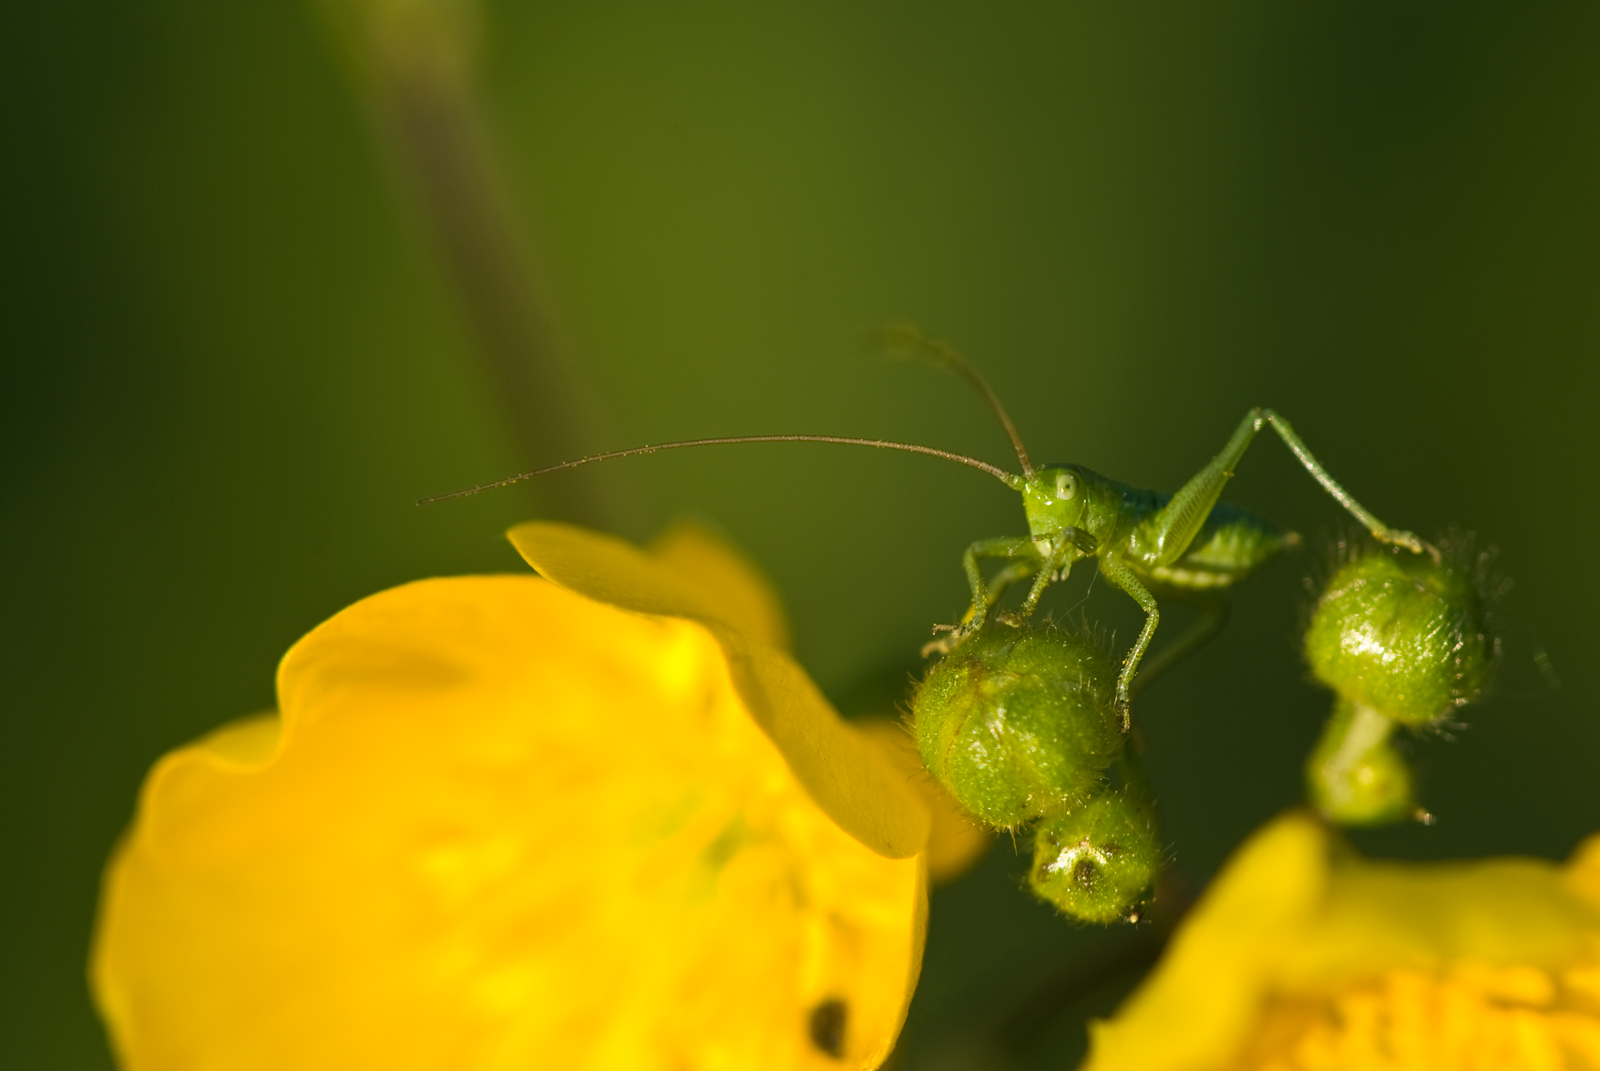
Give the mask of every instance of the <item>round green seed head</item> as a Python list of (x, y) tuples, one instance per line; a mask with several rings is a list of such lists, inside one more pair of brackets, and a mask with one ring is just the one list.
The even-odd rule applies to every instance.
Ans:
[(1314, 608), (1305, 639), (1305, 652), (1314, 676), (1343, 696), (1409, 726), (1424, 725), (1479, 697), (1490, 679), (1496, 647), (1490, 635), (1484, 596), (1472, 571), (1448, 560), (1436, 562), (1428, 555), (1385, 550), (1370, 550), (1342, 566), (1334, 575)]
[(1305, 770), (1309, 803), (1331, 822), (1348, 826), (1379, 826), (1426, 816), (1415, 802), (1413, 776), (1409, 765), (1392, 743), (1393, 720), (1340, 696), (1314, 750), (1308, 758)]
[(1134, 920), (1148, 897), (1161, 865), (1161, 851), (1151, 813), (1132, 802), (1124, 792), (1112, 790), (1091, 799), (1068, 814), (1044, 819), (1036, 829), (1034, 858), (1029, 881), (1034, 893), (1074, 919), (1102, 924), (1122, 920)]
[(1119, 725), (1113, 707), (1116, 670), (1109, 656), (1087, 636), (1047, 626), (1020, 629), (996, 624), (965, 640), (931, 670), (912, 698), (918, 749), (926, 766), (968, 811), (997, 828), (1012, 828), (1037, 816), (1071, 808), (1103, 782), (1103, 773), (1120, 744)]

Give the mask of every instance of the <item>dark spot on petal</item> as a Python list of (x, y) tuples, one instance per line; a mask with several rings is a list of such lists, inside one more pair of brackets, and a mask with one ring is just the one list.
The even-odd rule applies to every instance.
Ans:
[(1092, 860), (1085, 858), (1078, 861), (1072, 869), (1072, 879), (1084, 892), (1092, 894), (1098, 877), (1098, 868)]
[(822, 1052), (836, 1059), (843, 1057), (848, 1019), (848, 1007), (844, 1001), (836, 998), (831, 998), (821, 1002), (812, 1009), (809, 1019), (809, 1036), (815, 1047)]

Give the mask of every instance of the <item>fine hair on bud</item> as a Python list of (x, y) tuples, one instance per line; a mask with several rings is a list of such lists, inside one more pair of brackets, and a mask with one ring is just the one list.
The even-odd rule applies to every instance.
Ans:
[(1503, 587), (1490, 573), (1491, 552), (1474, 552), (1470, 536), (1452, 535), (1441, 541), (1441, 557), (1358, 541), (1341, 541), (1335, 564), (1311, 610), (1305, 634), (1305, 655), (1313, 676), (1345, 698), (1413, 729), (1440, 723), (1459, 707), (1481, 698), (1489, 686), (1498, 660), (1499, 644), (1493, 633), (1494, 608)]
[(1132, 791), (1122, 788), (1108, 788), (1067, 813), (1041, 819), (1034, 832), (1034, 855), (1029, 880), (1033, 892), (1072, 919), (1099, 924), (1136, 920), (1150, 897), (1163, 861), (1154, 816)]
[(1065, 628), (1050, 623), (1020, 627), (994, 623), (962, 641), (929, 671), (911, 698), (917, 746), (925, 765), (966, 810), (993, 827), (1010, 830), (1038, 816), (1069, 811), (1105, 783), (1104, 772), (1122, 744), (1114, 703), (1116, 667), (1110, 654), (1085, 628)]

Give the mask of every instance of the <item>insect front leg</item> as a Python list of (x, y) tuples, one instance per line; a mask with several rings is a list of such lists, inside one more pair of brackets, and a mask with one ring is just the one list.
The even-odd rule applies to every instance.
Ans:
[[(985, 622), (988, 609), (998, 597), (1001, 588), (1013, 581), (1031, 574), (1040, 564), (1042, 557), (1032, 539), (1020, 537), (1004, 537), (977, 541), (969, 546), (963, 555), (963, 565), (973, 596), (972, 608), (957, 637), (976, 631)], [(986, 585), (978, 563), (980, 559), (1012, 559), (1014, 564), (1004, 569), (996, 576), (993, 589)]]
[(1035, 611), (1045, 589), (1052, 582), (1065, 579), (1075, 559), (1093, 554), (1098, 545), (1094, 537), (1081, 529), (1068, 526), (1050, 537), (1049, 550), (1044, 554), (1034, 582), (1024, 602), (1017, 613), (1003, 615), (1000, 620), (1014, 626), (1021, 626)]
[[(1019, 537), (1002, 537), (978, 541), (969, 546), (963, 554), (962, 564), (972, 592), (973, 603), (960, 625), (935, 625), (935, 632), (946, 632), (945, 636), (930, 642), (922, 647), (923, 658), (938, 653), (946, 653), (967, 636), (977, 631), (985, 622), (989, 610), (1006, 586), (1035, 572), (1042, 558), (1032, 539)], [(1000, 570), (992, 580), (986, 584), (979, 563), (979, 559), (1009, 559), (1011, 563)]]
[(1034, 575), (1038, 568), (1034, 563), (1021, 561), (1014, 561), (987, 579), (986, 605), (992, 608), (1009, 585)]
[(1115, 701), (1124, 732), (1131, 728), (1130, 704), (1131, 698), (1131, 683), (1159, 623), (1159, 611), (1155, 598), (1128, 565), (1115, 555), (1108, 554), (1100, 556), (1098, 568), (1107, 581), (1133, 598), (1146, 613), (1143, 629), (1125, 659), (1116, 684)]

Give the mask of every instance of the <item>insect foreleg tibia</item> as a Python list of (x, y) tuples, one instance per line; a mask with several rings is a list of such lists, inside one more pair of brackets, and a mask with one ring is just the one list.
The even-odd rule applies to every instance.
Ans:
[(998, 615), (997, 620), (1012, 627), (1021, 627), (1034, 612), (1045, 588), (1058, 577), (1058, 572), (1070, 567), (1070, 560), (1061, 544), (1055, 544), (1043, 557), (1037, 569), (1034, 581), (1023, 603), (1015, 613), (1008, 612)]
[[(987, 580), (985, 601), (987, 607), (992, 608), (1002, 595), (1005, 589), (1013, 583), (1033, 576), (1039, 569), (1035, 563), (1024, 561), (1014, 561), (998, 571)], [(969, 620), (973, 612), (969, 608), (968, 615)]]
[(972, 592), (972, 611), (960, 634), (975, 631), (983, 625), (988, 611), (998, 593), (992, 598), (978, 563), (980, 559), (1023, 559), (1018, 565), (1026, 564), (1026, 570), (1013, 573), (1012, 566), (1003, 569), (996, 579), (1004, 578), (1006, 584), (1030, 574), (1038, 568), (1042, 558), (1037, 547), (1032, 539), (1019, 537), (1002, 537), (974, 542), (963, 554), (962, 564)]
[(1004, 615), (999, 620), (1018, 627), (1034, 613), (1045, 589), (1052, 582), (1066, 579), (1072, 564), (1077, 558), (1091, 556), (1099, 545), (1092, 535), (1076, 527), (1066, 527), (1050, 537), (1049, 550), (1044, 553), (1033, 585), (1017, 613)]
[[(1009, 584), (1033, 575), (1039, 567), (1040, 556), (1033, 540), (1025, 538), (1003, 537), (978, 541), (970, 545), (963, 554), (962, 563), (972, 594), (972, 604), (958, 625), (934, 625), (934, 631), (945, 635), (924, 645), (921, 651), (923, 658), (936, 653), (947, 653), (966, 637), (981, 628), (990, 609)], [(978, 561), (991, 558), (1010, 559), (987, 583)]]

